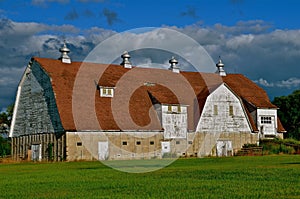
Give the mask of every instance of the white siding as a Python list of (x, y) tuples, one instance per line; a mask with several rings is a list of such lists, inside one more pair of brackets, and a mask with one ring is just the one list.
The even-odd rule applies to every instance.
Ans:
[(164, 129), (164, 138), (186, 138), (187, 128), (187, 108), (186, 106), (178, 105), (162, 105), (162, 126)]
[(251, 132), (250, 126), (243, 108), (239, 99), (236, 95), (229, 90), (225, 84), (222, 84), (208, 96), (197, 127), (197, 131), (202, 132), (212, 133), (231, 132)]
[[(257, 109), (257, 122), (258, 128), (261, 134), (266, 135), (274, 135), (276, 134), (277, 124), (277, 109)], [(261, 117), (271, 117), (271, 123), (267, 124), (267, 123), (262, 124), (261, 121)]]

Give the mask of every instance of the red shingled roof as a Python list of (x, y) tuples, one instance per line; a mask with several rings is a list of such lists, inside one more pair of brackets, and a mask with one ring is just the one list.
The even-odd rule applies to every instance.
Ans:
[[(206, 99), (210, 92), (224, 82), (241, 98), (256, 107), (263, 108), (277, 108), (269, 100), (265, 91), (243, 75), (235, 74), (230, 74), (224, 77), (215, 74), (192, 72), (181, 72), (177, 74), (167, 70), (158, 69), (140, 68), (127, 69), (118, 65), (110, 65), (90, 63), (83, 63), (92, 69), (88, 72), (93, 76), (93, 70), (103, 72), (100, 79), (91, 79), (88, 81), (96, 81), (95, 83), (102, 86), (110, 87), (114, 87), (117, 95), (121, 95), (127, 92), (131, 95), (128, 101), (128, 112), (132, 120), (137, 125), (132, 129), (131, 123), (122, 107), (115, 106), (115, 99), (107, 97), (99, 97), (99, 90), (94, 87), (95, 97), (94, 109), (100, 127), (87, 130), (118, 130), (123, 129), (130, 130), (162, 130), (159, 119), (153, 107), (154, 103), (169, 104), (175, 104), (179, 103), (188, 105), (188, 111), (194, 112), (193, 119), (189, 119), (188, 129), (194, 129), (198, 121), (205, 103)], [(65, 130), (78, 130), (75, 125), (72, 107), (72, 98), (75, 79), (83, 62), (73, 62), (69, 64), (62, 63), (60, 60), (56, 60), (44, 58), (34, 58), (50, 77), (60, 117)], [(255, 123), (246, 107), (244, 105), (251, 125), (253, 130), (257, 130)], [(88, 112), (82, 111), (81, 117), (86, 119), (86, 124), (91, 116)], [(279, 120), (278, 125), (278, 131), (283, 133), (284, 129)], [(169, 82), (168, 85), (164, 85), (160, 82)], [(194, 111), (196, 106), (200, 107), (198, 111)], [(116, 114), (118, 118), (118, 124), (115, 120)], [(151, 82), (144, 82), (150, 78)], [(136, 85), (136, 88), (131, 88), (132, 85)], [(85, 87), (79, 87), (84, 91)], [(188, 89), (188, 93), (183, 91)], [(114, 105), (114, 111), (111, 110)], [(144, 84), (140, 85), (143, 80)], [(192, 97), (193, 101), (189, 101)]]
[(266, 92), (260, 87), (250, 80), (243, 75), (239, 74), (227, 74), (229, 75), (223, 77), (223, 81), (238, 95), (249, 103), (253, 105), (258, 108), (277, 108), (276, 106), (271, 103), (268, 97)]

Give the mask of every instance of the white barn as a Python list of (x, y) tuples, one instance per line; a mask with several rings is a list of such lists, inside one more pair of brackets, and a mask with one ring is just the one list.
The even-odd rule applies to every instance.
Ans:
[[(278, 137), (282, 138), (285, 131), (277, 115), (277, 107), (271, 103), (265, 91), (243, 75), (239, 74), (226, 74), (221, 61), (217, 63), (217, 73), (202, 73), (181, 71), (173, 57), (170, 61), (170, 70), (133, 67), (129, 61), (130, 55), (126, 52), (122, 55), (123, 61), (120, 65), (111, 65), (92, 63), (72, 62), (68, 55), (69, 51), (65, 45), (61, 48), (62, 56), (59, 60), (34, 57), (29, 63), (19, 84), (16, 99), (10, 132), (12, 140), (12, 154), (14, 159), (49, 160), (85, 160), (159, 158), (173, 156), (201, 157), (206, 156), (226, 156), (233, 155), (245, 144), (252, 143), (258, 143), (260, 139)], [(82, 73), (83, 68), (87, 69)]]

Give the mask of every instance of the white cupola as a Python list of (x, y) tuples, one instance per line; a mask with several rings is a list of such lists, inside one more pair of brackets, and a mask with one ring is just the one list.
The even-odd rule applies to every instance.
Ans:
[(173, 70), (171, 71), (175, 73), (180, 73), (180, 67), (177, 66), (178, 62), (174, 57), (174, 56), (169, 60), (170, 66), (169, 70)]
[(59, 50), (61, 53), (61, 55), (59, 59), (60, 61), (61, 59), (62, 63), (66, 63), (70, 64), (71, 63), (71, 59), (68, 55), (68, 53), (71, 51), (67, 48), (66, 43), (66, 42), (65, 40), (63, 45)]
[(226, 73), (224, 69), (224, 64), (223, 64), (221, 59), (219, 56), (219, 60), (217, 64), (216, 63), (216, 67), (219, 69), (215, 72), (217, 73), (221, 76), (226, 76)]
[(125, 51), (121, 56), (121, 57), (123, 60), (121, 64), (119, 65), (121, 65), (125, 68), (132, 68), (132, 65), (130, 61), (129, 62), (130, 57), (131, 57), (127, 51)]

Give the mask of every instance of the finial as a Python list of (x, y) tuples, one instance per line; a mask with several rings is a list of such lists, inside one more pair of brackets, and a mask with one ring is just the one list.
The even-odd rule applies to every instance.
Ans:
[(172, 72), (179, 73), (180, 72), (180, 68), (177, 66), (178, 62), (173, 55), (172, 57), (169, 61), (170, 65), (171, 63), (169, 70), (172, 70)]
[(224, 65), (221, 59), (221, 56), (219, 56), (219, 60), (216, 65), (216, 67), (219, 69), (215, 72), (218, 73), (219, 73), (220, 76), (226, 76), (226, 73), (223, 67), (224, 67)]
[(131, 57), (127, 51), (123, 51), (125, 52), (121, 55), (121, 57), (123, 60), (121, 64), (122, 66), (123, 64), (124, 68), (132, 68), (132, 65), (130, 61), (129, 60)]
[(64, 39), (64, 43), (63, 45), (59, 50), (61, 53), (61, 57), (58, 59), (60, 60), (64, 63), (69, 63), (70, 65), (71, 61), (71, 60), (69, 56), (68, 57), (68, 53), (71, 51), (67, 48), (66, 43), (66, 42)]

